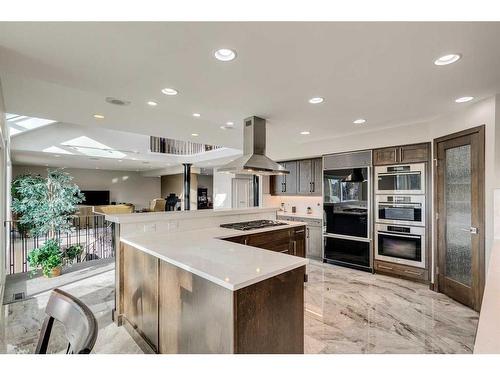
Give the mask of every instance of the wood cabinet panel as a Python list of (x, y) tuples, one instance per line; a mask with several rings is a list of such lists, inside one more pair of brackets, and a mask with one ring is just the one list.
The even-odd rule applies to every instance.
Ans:
[(430, 143), (423, 143), (421, 144), (403, 145), (373, 150), (373, 165), (386, 165), (404, 163), (427, 162), (430, 156)]
[(428, 282), (429, 278), (428, 270), (410, 266), (376, 260), (375, 259), (374, 264), (375, 271), (378, 273), (386, 274), (416, 281), (423, 282)]
[(415, 145), (409, 145), (400, 147), (400, 163), (424, 162), (428, 161), (430, 155), (429, 144), (417, 144)]
[(303, 283), (305, 275), (305, 267), (301, 267), (236, 291), (234, 304), (235, 308), (235, 353), (257, 353), (280, 354), (287, 353), (304, 354), (304, 290)]
[(156, 351), (158, 347), (158, 259), (154, 257), (125, 244), (122, 244), (123, 268), (123, 272), (127, 277), (123, 277), (123, 305), (125, 317), (128, 321)]
[(160, 261), (159, 292), (159, 331), (160, 337), (159, 352), (163, 354), (188, 353), (211, 354), (220, 353), (233, 353), (233, 292), (218, 285), (164, 261)]
[(297, 162), (295, 161), (290, 161), (292, 162), (287, 162), (285, 163), (285, 167), (290, 173), (286, 175), (284, 175), (285, 181), (285, 189), (284, 193), (287, 195), (295, 195), (297, 192)]
[(305, 226), (295, 228), (276, 230), (254, 234), (238, 236), (224, 239), (224, 240), (256, 247), (272, 251), (280, 252), (298, 256), (305, 257), (306, 241), (306, 233)]
[(283, 162), (279, 163), (284, 166), (290, 173), (287, 175), (281, 175), (271, 176), (270, 180), (270, 191), (272, 195), (297, 195), (301, 196), (314, 195), (320, 196), (322, 192), (322, 158), (317, 158), (313, 159)]
[(312, 188), (313, 182), (313, 160), (301, 160), (296, 163), (298, 163), (298, 184), (297, 193), (300, 195), (310, 195), (312, 192), (313, 186)]
[(293, 255), (301, 257), (305, 257), (306, 255), (306, 227), (298, 227), (300, 228), (296, 228), (293, 230), (292, 249), (293, 253), (290, 255)]
[(319, 226), (307, 226), (307, 243), (308, 243), (307, 247), (306, 256), (311, 258), (318, 259), (322, 259), (323, 242), (322, 239), (322, 228)]
[(317, 196), (321, 196), (322, 194), (323, 176), (322, 177), (323, 171), (323, 167), (322, 158), (312, 159), (313, 167), (313, 171), (312, 190), (312, 194)]
[(373, 165), (387, 165), (394, 164), (398, 163), (399, 157), (398, 148), (396, 147), (389, 147), (391, 148), (387, 148), (377, 149), (373, 151)]

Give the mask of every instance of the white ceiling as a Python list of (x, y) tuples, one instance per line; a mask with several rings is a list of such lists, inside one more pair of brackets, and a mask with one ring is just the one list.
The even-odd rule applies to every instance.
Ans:
[(12, 158), (15, 164), (38, 165), (56, 167), (138, 171), (147, 172), (152, 175), (178, 173), (182, 163), (190, 163), (197, 167), (211, 168), (222, 165), (242, 154), (239, 150), (228, 148), (223, 148), (190, 156), (169, 155), (149, 152), (149, 136), (113, 130), (62, 123), (56, 123), (18, 134), (11, 138)]
[[(500, 92), (500, 72), (499, 23), (327, 23), (293, 22), (199, 23), (0, 23), (0, 69), (7, 111), (88, 126), (192, 140), (191, 133), (199, 133), (198, 142), (241, 148), (241, 120), (251, 114), (268, 118), (268, 152), (271, 157), (291, 155), (304, 143), (327, 139), (425, 120), (467, 105), (453, 103), (458, 96), (471, 95), (478, 100)], [(213, 51), (221, 46), (237, 50), (237, 59), (228, 64), (213, 59)], [(464, 56), (457, 64), (441, 67), (433, 65), (435, 58), (450, 52), (459, 52)], [(104, 103), (107, 96), (132, 101), (131, 106), (119, 107)], [(160, 94), (163, 87), (175, 87), (180, 95), (171, 97)], [(227, 121), (235, 121), (236, 130), (225, 131), (218, 128)], [(326, 102), (312, 106), (307, 100), (314, 96), (323, 96)], [(355, 126), (351, 122), (358, 117), (367, 118), (367, 125)], [(155, 100), (160, 104), (154, 108), (146, 105), (147, 100)], [(98, 121), (91, 116), (100, 112), (106, 118)], [(310, 136), (298, 135), (301, 130), (310, 130)], [(203, 114), (198, 120), (192, 116), (193, 111)]]

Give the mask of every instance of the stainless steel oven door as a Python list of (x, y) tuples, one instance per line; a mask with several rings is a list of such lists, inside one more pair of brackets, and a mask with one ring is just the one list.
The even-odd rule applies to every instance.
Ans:
[(425, 195), (376, 195), (375, 199), (376, 217), (376, 222), (389, 224), (410, 225), (425, 226)]
[(375, 259), (390, 262), (422, 268), (426, 268), (426, 251), (425, 228), (421, 227), (416, 227), (393, 225), (377, 224), (375, 238)]
[(417, 164), (382, 166), (377, 166), (375, 169), (375, 194), (425, 194), (425, 163), (419, 163)]

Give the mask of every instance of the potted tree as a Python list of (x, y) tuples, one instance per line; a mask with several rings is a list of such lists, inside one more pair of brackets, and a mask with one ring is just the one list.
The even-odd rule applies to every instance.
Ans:
[(81, 251), (80, 246), (71, 246), (62, 252), (58, 234), (71, 231), (72, 225), (71, 219), (76, 209), (76, 205), (83, 201), (83, 195), (77, 185), (72, 182), (72, 177), (60, 169), (48, 170), (46, 179), (40, 176), (25, 175), (15, 180), (15, 188), (16, 194), (12, 200), (12, 210), (19, 216), (19, 224), (28, 229), (30, 234), (34, 236), (47, 236), (45, 243), (37, 249), (32, 250), (28, 256), (28, 261), (31, 267), (41, 268), (44, 275), (48, 277), (60, 275), (64, 259), (74, 259)]

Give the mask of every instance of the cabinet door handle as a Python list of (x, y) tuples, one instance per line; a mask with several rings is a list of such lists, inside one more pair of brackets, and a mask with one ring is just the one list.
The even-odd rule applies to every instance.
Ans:
[(296, 242), (294, 239), (293, 244), (293, 255), (296, 255)]
[(382, 269), (393, 270), (393, 268), (391, 267), (389, 267), (382, 265), (377, 266)]
[(248, 244), (248, 240), (246, 237), (244, 240), (244, 245), (247, 245)]
[(402, 162), (403, 158), (403, 149), (404, 148), (400, 147), (399, 160), (399, 162)]
[(410, 274), (419, 276), (420, 274), (421, 276), (421, 273), (414, 271), (408, 270), (404, 270), (404, 272)]
[(288, 253), (289, 251), (287, 248), (286, 250), (280, 251), (280, 253)]
[(295, 231), (296, 234), (303, 233), (304, 231), (304, 229), (300, 230)]

